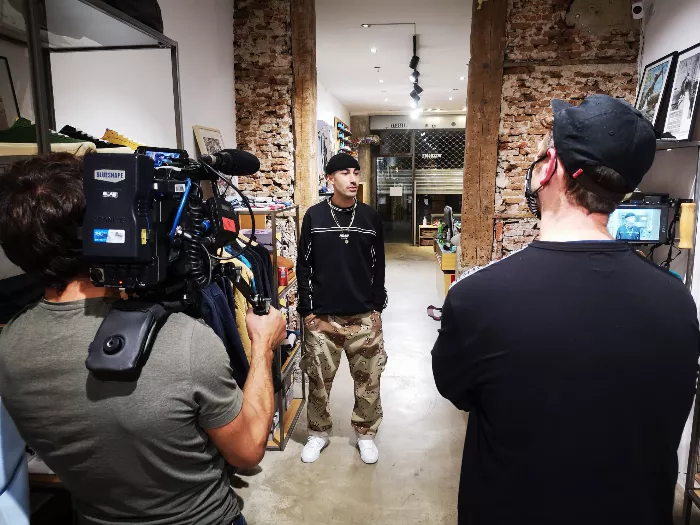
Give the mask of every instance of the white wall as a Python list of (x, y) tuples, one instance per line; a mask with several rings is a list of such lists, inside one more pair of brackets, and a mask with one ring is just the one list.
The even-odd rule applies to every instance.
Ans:
[(700, 25), (700, 0), (645, 0), (644, 34), (645, 36), (642, 62), (644, 66), (675, 51), (681, 51), (700, 42), (700, 34), (697, 29)]
[(350, 124), (350, 114), (346, 107), (337, 100), (332, 94), (328, 92), (323, 84), (319, 81), (317, 81), (317, 120), (321, 120), (326, 122), (332, 126), (334, 126), (334, 118), (337, 117), (349, 126)]
[[(153, 146), (176, 147), (170, 56), (169, 50), (139, 50), (60, 54), (52, 54), (52, 67), (57, 125), (59, 129), (65, 124), (70, 124), (98, 137), (109, 127), (139, 142)], [(164, 20), (165, 34), (179, 43), (179, 55), (184, 145), (191, 155), (196, 154), (192, 125), (201, 125), (221, 129), (226, 147), (235, 147), (235, 115), (233, 81), (233, 0), (160, 0)]]

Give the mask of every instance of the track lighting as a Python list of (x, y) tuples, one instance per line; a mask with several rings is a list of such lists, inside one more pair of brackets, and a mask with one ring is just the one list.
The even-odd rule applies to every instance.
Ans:
[(417, 108), (419, 99), (418, 97), (418, 101), (416, 100), (412, 100), (410, 104), (410, 107), (414, 109)]
[(420, 77), (420, 73), (416, 70), (415, 69), (409, 77), (409, 80), (412, 82), (416, 83), (419, 77)]
[(360, 25), (364, 28), (368, 28), (371, 27), (371, 24), (362, 24)]
[(423, 91), (423, 90), (418, 83), (414, 83), (414, 88), (413, 93), (415, 93), (418, 95), (420, 95)]
[(410, 68), (415, 70), (418, 64), (420, 59), (418, 56), (414, 55), (411, 60), (409, 64), (409, 66)]

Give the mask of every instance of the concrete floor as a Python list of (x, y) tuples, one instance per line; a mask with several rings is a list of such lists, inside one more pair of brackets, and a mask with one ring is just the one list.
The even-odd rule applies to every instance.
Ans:
[(331, 404), (334, 423), (330, 446), (324, 450), (319, 460), (312, 464), (303, 464), (299, 457), (307, 435), (305, 411), (284, 452), (268, 452), (257, 472), (250, 476), (241, 476), (237, 492), (244, 502), (244, 514), (251, 525), (346, 524), (369, 523), (375, 525), (392, 524), (455, 524), (459, 474), (467, 417), (439, 395), (433, 381), (430, 354), (439, 324), (426, 316), (426, 306), (442, 304), (437, 295), (434, 258), (431, 250), (399, 245), (387, 245), (387, 285), (390, 305), (384, 315), (385, 345), (389, 357), (381, 386), (384, 420), (377, 439), (380, 455), (379, 462), (372, 466), (363, 464), (355, 447), (350, 420), (353, 403), (353, 385), (345, 356), (334, 383)]
[[(311, 524), (336, 525), (365, 523), (375, 525), (415, 524), (456, 525), (459, 476), (467, 415), (458, 411), (438, 394), (433, 381), (430, 354), (439, 324), (426, 316), (426, 307), (431, 304), (441, 306), (441, 301), (437, 295), (434, 257), (430, 248), (415, 248), (404, 245), (387, 245), (387, 285), (390, 305), (384, 315), (385, 343), (389, 358), (381, 389), (385, 417), (377, 441), (380, 452), (380, 461), (374, 466), (365, 465), (359, 458), (349, 421), (353, 403), (353, 383), (344, 357), (334, 384), (331, 405), (335, 425), (329, 445), (315, 464), (302, 464), (300, 454), (307, 437), (306, 416), (304, 412), (284, 452), (268, 452), (260, 467), (235, 479), (234, 487), (243, 502), (243, 511), (250, 525), (288, 525)], [(674, 524), (681, 525), (682, 490), (677, 489)], [(695, 510), (692, 525), (700, 525), (700, 513)], [(621, 501), (620, 505), (634, 505), (632, 501)]]

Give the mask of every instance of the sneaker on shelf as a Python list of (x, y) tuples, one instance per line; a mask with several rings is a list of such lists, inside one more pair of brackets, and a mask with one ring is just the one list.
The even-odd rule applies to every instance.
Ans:
[(373, 439), (358, 439), (357, 445), (359, 449), (361, 458), (364, 463), (369, 464), (373, 464), (377, 462), (379, 457), (379, 452), (377, 447)]
[(302, 462), (307, 463), (313, 463), (319, 458), (322, 451), (324, 449), (329, 445), (329, 437), (309, 436), (307, 442), (302, 451), (301, 458)]

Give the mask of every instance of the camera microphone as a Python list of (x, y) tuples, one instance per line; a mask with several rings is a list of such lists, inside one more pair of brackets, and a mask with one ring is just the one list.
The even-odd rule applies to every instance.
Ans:
[(201, 155), (200, 160), (225, 174), (234, 176), (245, 175), (254, 175), (260, 168), (260, 163), (259, 159), (249, 152), (242, 151), (235, 149), (226, 149), (211, 155)]

